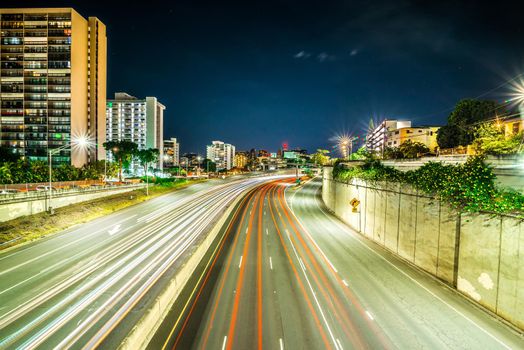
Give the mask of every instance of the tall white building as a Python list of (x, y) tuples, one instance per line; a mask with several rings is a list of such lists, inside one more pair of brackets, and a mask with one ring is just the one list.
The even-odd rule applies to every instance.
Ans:
[(366, 149), (373, 152), (382, 153), (387, 145), (388, 140), (388, 136), (390, 131), (402, 128), (407, 128), (411, 127), (411, 121), (403, 120), (390, 120), (386, 119), (379, 124), (375, 127), (370, 127), (367, 134), (366, 139)]
[(206, 154), (207, 158), (216, 163), (217, 170), (227, 169), (227, 170), (231, 169), (234, 165), (235, 150), (235, 146), (230, 144), (225, 143), (221, 141), (213, 141), (212, 144), (207, 146), (207, 150)]
[[(106, 118), (106, 141), (120, 141), (125, 140), (133, 142), (137, 144), (139, 149), (157, 148), (162, 154), (164, 148), (163, 143), (163, 114), (166, 107), (159, 102), (156, 97), (147, 97), (144, 99), (140, 99), (123, 92), (115, 93), (115, 99), (107, 99)], [(162, 157), (159, 157), (157, 168), (163, 169), (163, 164)], [(108, 152), (107, 159), (112, 160), (111, 152)]]
[(171, 138), (168, 140), (164, 140), (163, 145), (163, 159), (164, 167), (171, 167), (179, 165), (179, 151), (180, 145), (177, 141), (177, 138)]

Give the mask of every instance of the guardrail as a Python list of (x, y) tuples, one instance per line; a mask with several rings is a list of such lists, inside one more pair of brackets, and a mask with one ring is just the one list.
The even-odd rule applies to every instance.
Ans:
[[(111, 191), (129, 188), (142, 188), (147, 185), (143, 183), (136, 183), (138, 184), (114, 185), (91, 185), (86, 187), (54, 188), (52, 192), (53, 197), (57, 197), (90, 193), (104, 191)], [(47, 198), (49, 194), (49, 190), (41, 191), (34, 190), (34, 191), (0, 194), (0, 204), (23, 201), (43, 199)]]

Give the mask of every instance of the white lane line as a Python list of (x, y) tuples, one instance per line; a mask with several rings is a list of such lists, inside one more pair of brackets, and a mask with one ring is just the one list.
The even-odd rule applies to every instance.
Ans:
[(248, 228), (247, 226), (245, 233), (248, 234)]
[(222, 350), (224, 350), (226, 347), (227, 340), (227, 336), (225, 336), (223, 342), (222, 346)]
[(108, 235), (113, 235), (118, 232), (120, 231), (120, 229), (121, 225), (117, 224), (119, 225), (115, 225), (112, 229), (107, 231), (110, 234)]
[(367, 316), (372, 320), (374, 320), (374, 317), (372, 315), (369, 311), (366, 311)]
[(345, 286), (348, 287), (349, 287), (349, 285), (347, 281), (343, 279), (342, 281)]
[(342, 349), (343, 349), (342, 345), (339, 339), (337, 338), (336, 340), (341, 350)]
[[(312, 294), (318, 309), (320, 313), (324, 323), (332, 340), (334, 344), (336, 349), (339, 350), (339, 348), (338, 344), (337, 344), (333, 333), (322, 308), (314, 290), (306, 273), (305, 269), (304, 268), (303, 272), (305, 279), (310, 290)], [(290, 244), (297, 259), (299, 259), (300, 263), (302, 264), (300, 258), (294, 245), (289, 236), (289, 231), (288, 233), (288, 237)]]
[(280, 350), (284, 350), (283, 339), (281, 338), (279, 338)]
[(239, 267), (240, 269), (242, 262), (243, 256), (240, 257)]
[(485, 334), (508, 350), (511, 350), (511, 347), (507, 345), (501, 340), (496, 337), (488, 331), (467, 316), (462, 312), (453, 306), (448, 303), (429, 289), (384, 257), (360, 240), (362, 238), (356, 235), (359, 233), (355, 233), (332, 218), (331, 214), (327, 213), (319, 204), (318, 200), (315, 201), (317, 206), (324, 214), (328, 218), (337, 226), (350, 237), (356, 241), (361, 245), (384, 261), (418, 286), (425, 291), (469, 322), (471, 324), (476, 327)]
[(264, 215), (266, 215), (266, 211), (264, 211)]
[(271, 270), (273, 270), (272, 259), (273, 258), (269, 257), (270, 267)]
[(303, 270), (306, 271), (306, 268), (301, 258), (299, 258), (299, 262)]
[(268, 235), (268, 229), (266, 227), (266, 235)]

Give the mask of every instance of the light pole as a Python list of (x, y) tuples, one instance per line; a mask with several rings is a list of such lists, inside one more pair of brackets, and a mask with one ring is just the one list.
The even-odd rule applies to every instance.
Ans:
[(201, 158), (199, 155), (197, 158), (198, 163), (197, 176), (200, 177), (200, 166)]
[(80, 137), (75, 142), (71, 141), (64, 145), (60, 147), (48, 150), (49, 179), (48, 210), (49, 214), (53, 214), (51, 203), (52, 197), (52, 156), (57, 153), (68, 148), (76, 146), (79, 147), (85, 147), (89, 146), (89, 140), (85, 137)]

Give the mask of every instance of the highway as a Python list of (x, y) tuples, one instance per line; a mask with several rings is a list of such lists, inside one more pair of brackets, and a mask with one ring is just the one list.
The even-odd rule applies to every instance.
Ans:
[(228, 206), (250, 189), (275, 177), (238, 178), (230, 180), (215, 180), (198, 184), (151, 200), (65, 231), (56, 235), (0, 253), (0, 349), (69, 348), (81, 349), (104, 348), (116, 348), (132, 328), (145, 310), (205, 237), (205, 233), (218, 221)]
[(320, 180), (315, 178), (297, 191), (288, 180), (271, 182), (260, 186), (246, 197), (226, 231), (226, 238), (215, 254), (209, 257), (208, 269), (203, 270), (198, 282), (188, 288), (186, 302), (179, 302), (170, 313), (149, 345), (150, 349), (380, 349), (524, 349), (524, 338), (432, 277), (410, 266), (380, 247), (357, 234), (328, 212), (319, 197)]

